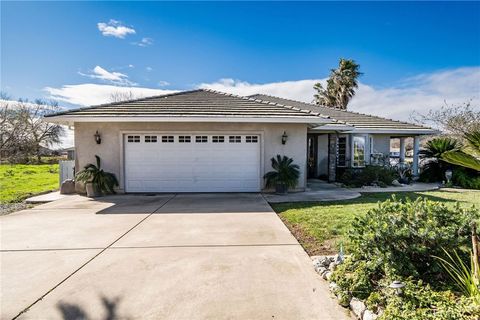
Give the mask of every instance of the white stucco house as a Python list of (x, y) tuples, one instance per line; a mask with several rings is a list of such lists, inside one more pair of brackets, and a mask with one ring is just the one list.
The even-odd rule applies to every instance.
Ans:
[[(75, 131), (76, 169), (95, 162), (95, 154), (101, 157), (103, 169), (116, 175), (120, 183), (119, 192), (257, 192), (264, 189), (263, 175), (271, 169), (270, 159), (278, 154), (290, 157), (302, 168), (297, 190), (304, 190), (308, 178), (325, 177), (333, 181), (339, 168), (366, 166), (378, 154), (390, 155), (390, 138), (414, 137), (414, 174), (418, 173), (419, 136), (434, 134), (434, 129), (412, 124), (275, 97), (263, 95), (244, 97), (209, 90), (202, 89), (65, 111), (47, 116), (46, 121), (73, 126)], [(401, 141), (400, 159), (405, 158), (405, 146)]]

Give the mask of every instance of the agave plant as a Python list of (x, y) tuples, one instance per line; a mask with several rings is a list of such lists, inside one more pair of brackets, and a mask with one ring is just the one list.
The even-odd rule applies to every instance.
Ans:
[(474, 132), (464, 134), (464, 137), (467, 143), (467, 146), (461, 150), (453, 150), (446, 152), (441, 155), (441, 159), (449, 163), (468, 168), (478, 171), (480, 171), (480, 131), (472, 131)]
[(76, 174), (76, 180), (86, 183), (92, 183), (97, 190), (102, 193), (115, 193), (114, 187), (119, 185), (116, 177), (113, 173), (105, 172), (101, 167), (101, 161), (99, 156), (95, 154), (96, 161), (96, 165), (92, 164), (87, 164), (84, 169)]
[(277, 187), (277, 192), (284, 193), (290, 188), (294, 188), (297, 184), (300, 175), (299, 166), (293, 163), (293, 159), (286, 156), (277, 155), (277, 156), (271, 158), (271, 165), (274, 170), (269, 172), (264, 175), (264, 179), (266, 179), (266, 187)]

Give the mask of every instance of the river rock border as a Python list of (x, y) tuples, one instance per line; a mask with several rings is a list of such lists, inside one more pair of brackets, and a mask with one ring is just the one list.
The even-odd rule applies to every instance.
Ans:
[(364, 320), (373, 320), (378, 319), (379, 315), (370, 310), (368, 310), (364, 302), (358, 298), (352, 297), (348, 304), (341, 304), (338, 293), (339, 289), (338, 285), (334, 282), (330, 280), (333, 272), (337, 266), (343, 262), (343, 257), (336, 255), (334, 256), (318, 256), (312, 257), (314, 269), (323, 279), (329, 282), (329, 287), (331, 292), (335, 295), (338, 300), (340, 305), (350, 308), (353, 313), (357, 319)]

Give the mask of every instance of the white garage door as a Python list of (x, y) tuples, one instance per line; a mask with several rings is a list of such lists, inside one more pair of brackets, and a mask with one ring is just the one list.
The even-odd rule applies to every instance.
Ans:
[(125, 160), (125, 179), (127, 192), (255, 192), (260, 191), (260, 136), (244, 134), (209, 134), (205, 133), (185, 134), (149, 133), (147, 134), (126, 134), (124, 138)]

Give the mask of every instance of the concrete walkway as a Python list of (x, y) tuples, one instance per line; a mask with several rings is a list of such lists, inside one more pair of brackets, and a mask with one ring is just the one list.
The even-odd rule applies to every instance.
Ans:
[(419, 192), (439, 189), (439, 183), (414, 183), (409, 185), (399, 186), (393, 186), (384, 188), (367, 186), (368, 187), (356, 188), (342, 188), (335, 184), (326, 182), (319, 180), (309, 180), (307, 184), (307, 188), (305, 192), (301, 192), (289, 193), (285, 195), (280, 195), (268, 193), (264, 194), (266, 200), (271, 203), (294, 202), (312, 202), (339, 201), (357, 198), (361, 196), (361, 193), (371, 193), (386, 192), (390, 193), (403, 192)]
[(260, 194), (164, 194), (151, 196), (131, 195), (117, 195), (94, 200), (78, 196), (73, 196), (12, 214), (0, 218), (1, 279), (0, 302), (0, 318), (45, 319), (296, 319), (350, 319), (344, 310), (330, 296), (327, 284), (314, 272), (309, 257)]
[(52, 202), (58, 200), (66, 198), (73, 195), (70, 195), (60, 194), (60, 191), (52, 191), (54, 192), (50, 192), (43, 194), (39, 195), (28, 198), (25, 201), (25, 203), (30, 204), (35, 204)]

